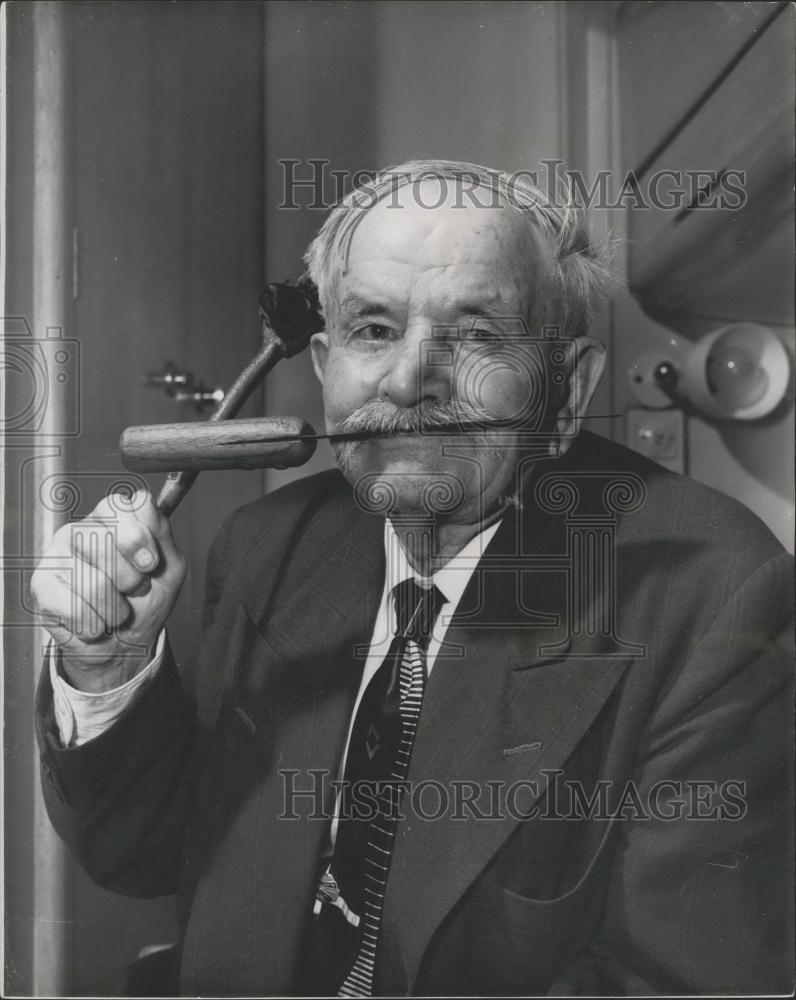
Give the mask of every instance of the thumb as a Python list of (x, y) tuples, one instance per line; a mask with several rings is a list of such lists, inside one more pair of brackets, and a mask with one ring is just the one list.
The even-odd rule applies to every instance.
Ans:
[(130, 508), (137, 520), (150, 530), (160, 545), (165, 558), (177, 553), (169, 520), (159, 509), (152, 494), (144, 489), (135, 492), (130, 499)]

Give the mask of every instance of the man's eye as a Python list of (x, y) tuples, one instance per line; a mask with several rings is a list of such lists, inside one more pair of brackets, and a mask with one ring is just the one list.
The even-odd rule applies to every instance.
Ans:
[(496, 331), (482, 327), (476, 327), (468, 331), (467, 338), (469, 340), (484, 342), (482, 341), (496, 341), (499, 339), (499, 335)]
[(395, 331), (391, 328), (381, 324), (371, 323), (359, 328), (355, 332), (355, 336), (360, 339), (371, 341), (382, 341), (392, 339), (395, 335)]

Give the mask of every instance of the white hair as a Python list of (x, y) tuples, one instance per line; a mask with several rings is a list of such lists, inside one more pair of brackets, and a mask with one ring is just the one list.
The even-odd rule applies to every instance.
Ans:
[(527, 172), (512, 174), (465, 162), (429, 159), (409, 161), (383, 170), (373, 179), (354, 188), (332, 210), (309, 247), (305, 257), (309, 275), (318, 288), (321, 307), (327, 317), (334, 308), (337, 272), (344, 270), (348, 244), (364, 214), (377, 203), (401, 187), (428, 179), (453, 180), (462, 185), (461, 194), (469, 194), (473, 200), (477, 192), (491, 191), (491, 207), (507, 207), (519, 213), (527, 222), (547, 259), (550, 282), (545, 322), (558, 324), (562, 335), (575, 336), (585, 333), (597, 298), (611, 281), (604, 248), (596, 247), (589, 238), (585, 217), (571, 182), (560, 180), (557, 191), (547, 194), (534, 184)]

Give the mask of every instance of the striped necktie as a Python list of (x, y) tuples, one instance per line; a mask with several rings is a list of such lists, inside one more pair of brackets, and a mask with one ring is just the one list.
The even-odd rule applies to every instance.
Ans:
[(407, 777), (426, 680), (425, 653), (434, 622), (445, 599), (434, 585), (426, 589), (410, 578), (393, 588), (397, 627), (389, 651), (363, 694), (352, 726), (340, 803), (340, 814), (333, 860), (320, 881), (316, 909), (320, 907), (311, 955), (313, 992), (349, 997), (373, 996), (378, 941), (384, 900), (403, 787)]

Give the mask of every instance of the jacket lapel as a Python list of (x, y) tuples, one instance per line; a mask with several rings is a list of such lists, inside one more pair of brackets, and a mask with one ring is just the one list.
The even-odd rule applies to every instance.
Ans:
[[(232, 667), (229, 725), (237, 728), (237, 740), (249, 744), (252, 769), (259, 772), (258, 789), (250, 804), (260, 823), (267, 817), (269, 854), (258, 864), (250, 895), (262, 936), (257, 947), (237, 956), (239, 981), (269, 984), (278, 991), (289, 991), (296, 969), (296, 942), (304, 939), (311, 916), (321, 857), (328, 834), (333, 795), (332, 779), (336, 778), (363, 664), (354, 653), (368, 643), (381, 593), (384, 574), (382, 537), (383, 521), (364, 515), (349, 504), (345, 511), (333, 511), (326, 525), (315, 524), (327, 540), (325, 550), (302, 538), (276, 587), (249, 587), (245, 601), (239, 606), (231, 638)], [(320, 799), (300, 792), (321, 789)]]
[(252, 729), (278, 748), (280, 759), (304, 771), (326, 769), (332, 777), (336, 777), (351, 711), (361, 677), (364, 658), (379, 603), (384, 577), (383, 520), (363, 514), (351, 504), (343, 513), (332, 511), (328, 525), (314, 525), (327, 544), (323, 551), (314, 547), (311, 540), (295, 552), (298, 586), (276, 587), (274, 601), (266, 604), (256, 587), (242, 608), (258, 635), (256, 656), (239, 663), (235, 685), (237, 704), (251, 710)]
[[(393, 854), (383, 920), (380, 962), (382, 984), (389, 989), (412, 989), (426, 946), (442, 920), (547, 788), (545, 773), (561, 769), (592, 723), (631, 659), (601, 655), (598, 643), (569, 641), (567, 624), (567, 578), (561, 570), (543, 570), (540, 555), (563, 536), (564, 523), (534, 510), (531, 532), (528, 511), (506, 518), (471, 580), (428, 680), (408, 778), (417, 802), (407, 800)], [(476, 820), (467, 811), (455, 819), (454, 800), (456, 783), (480, 790), (475, 803), (490, 819)], [(422, 889), (422, 906), (416, 895)]]

